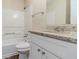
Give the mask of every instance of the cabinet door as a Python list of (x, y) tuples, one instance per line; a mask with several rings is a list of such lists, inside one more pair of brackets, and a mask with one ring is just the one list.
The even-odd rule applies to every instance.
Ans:
[(30, 43), (31, 48), (30, 53), (30, 58), (28, 59), (41, 59), (41, 52), (40, 48), (36, 45), (32, 43)]
[(50, 53), (50, 52), (44, 50), (42, 53), (42, 59), (62, 59), (60, 58), (59, 57), (55, 55)]

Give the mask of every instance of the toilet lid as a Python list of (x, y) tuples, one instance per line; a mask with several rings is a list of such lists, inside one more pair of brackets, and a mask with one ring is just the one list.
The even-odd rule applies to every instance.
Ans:
[(29, 48), (29, 46), (30, 46), (28, 42), (21, 42), (17, 44), (16, 47), (17, 48), (19, 49), (24, 48)]

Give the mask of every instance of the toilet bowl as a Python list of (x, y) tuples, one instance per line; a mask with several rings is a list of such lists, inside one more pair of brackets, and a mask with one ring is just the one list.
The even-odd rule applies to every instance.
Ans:
[(30, 49), (30, 46), (28, 42), (21, 42), (16, 45), (17, 50), (19, 53), (19, 59), (28, 59), (28, 53)]

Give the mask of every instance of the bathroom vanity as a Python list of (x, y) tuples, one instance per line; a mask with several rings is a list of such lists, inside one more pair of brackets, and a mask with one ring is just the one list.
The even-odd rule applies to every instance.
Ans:
[(49, 34), (44, 32), (30, 31), (30, 39), (31, 37), (30, 41), (29, 39), (31, 48), (30, 55), (31, 53), (30, 58), (31, 59), (77, 59), (77, 40), (73, 38), (66, 37), (60, 36), (56, 35), (58, 36), (52, 34), (52, 35)]

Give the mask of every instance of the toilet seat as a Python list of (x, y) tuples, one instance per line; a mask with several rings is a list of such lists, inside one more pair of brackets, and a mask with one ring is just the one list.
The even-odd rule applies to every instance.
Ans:
[(24, 50), (24, 52), (29, 50), (30, 48), (30, 46), (28, 42), (21, 42), (17, 44), (16, 47), (19, 52), (23, 52)]

